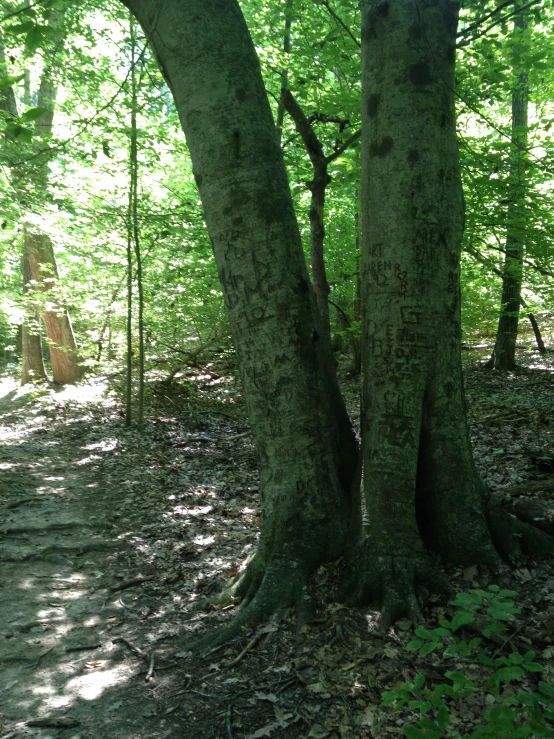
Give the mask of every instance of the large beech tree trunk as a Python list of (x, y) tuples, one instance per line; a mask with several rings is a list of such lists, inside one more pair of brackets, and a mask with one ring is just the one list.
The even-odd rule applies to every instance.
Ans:
[(309, 612), (308, 581), (315, 565), (342, 554), (351, 518), (350, 491), (357, 460), (355, 438), (338, 389), (329, 341), (321, 325), (315, 295), (309, 279), (279, 144), (253, 44), (236, 0), (195, 0), (154, 4), (147, 0), (124, 0), (144, 28), (171, 89), (186, 137), (213, 247), (239, 363), (246, 402), (257, 449), (263, 500), (262, 534), (257, 553), (237, 586), (248, 605), (234, 623), (233, 628), (287, 605), (295, 605), (301, 616)]
[[(501, 311), (493, 353), (487, 365), (488, 369), (513, 370), (517, 367), (515, 357), (521, 299), (521, 293), (523, 276), (524, 238), (525, 229), (526, 151), (528, 140), (528, 73), (523, 71), (519, 73), (517, 82), (512, 94), (512, 150), (509, 164), (510, 174), (509, 186), (510, 198), (508, 207), (505, 258), (502, 277)], [(529, 24), (524, 11), (520, 11), (514, 18), (514, 34), (523, 34)], [(515, 39), (516, 43), (521, 43), (522, 36), (518, 35)]]
[(453, 563), (495, 562), (498, 550), (509, 556), (518, 553), (517, 532), (523, 545), (542, 538), (497, 510), (493, 511), (474, 467), (465, 414), (461, 362), (460, 287), (460, 259), (464, 211), (455, 126), (454, 79), (457, 5), (449, 0), (368, 0), (364, 10), (362, 50), (363, 68), (362, 202), (363, 236), (363, 412), (362, 420), (364, 491), (369, 523), (367, 537), (351, 566), (350, 585), (356, 600), (372, 600), (383, 607), (386, 622), (404, 614), (419, 615), (415, 589), (421, 584), (434, 592), (445, 585), (442, 574), (427, 553), (432, 550)]
[[(58, 304), (56, 298), (52, 303), (47, 300), (43, 315), (46, 333), (50, 343), (49, 347), (53, 381), (59, 384), (74, 384), (81, 378), (81, 370), (78, 364), (77, 348), (68, 312), (63, 306)], [(24, 247), (24, 261), (29, 264), (30, 277), (35, 283), (35, 289), (45, 293), (49, 293), (58, 281), (58, 275), (51, 241), (46, 234), (25, 232)]]

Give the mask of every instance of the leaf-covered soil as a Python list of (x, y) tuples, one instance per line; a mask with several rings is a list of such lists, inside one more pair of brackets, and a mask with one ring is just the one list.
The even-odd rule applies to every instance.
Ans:
[[(487, 671), (475, 658), (453, 658), (448, 664), (435, 652), (423, 658), (404, 646), (414, 638), (414, 625), (405, 620), (386, 632), (380, 629), (376, 613), (350, 609), (334, 601), (341, 564), (320, 568), (313, 580), (319, 616), (297, 634), (291, 615), (285, 611), (264, 627), (212, 652), (198, 656), (186, 651), (187, 642), (232, 618), (237, 604), (217, 605), (212, 596), (240, 570), (255, 547), (259, 525), (259, 496), (254, 451), (240, 395), (226, 372), (213, 366), (192, 373), (178, 386), (155, 385), (150, 398), (150, 412), (143, 430), (124, 428), (120, 403), (100, 380), (69, 389), (19, 388), (14, 380), (4, 377), (0, 395), (0, 738), (127, 739), (281, 737), (285, 739), (400, 736), (412, 713), (381, 706), (381, 694), (423, 672), (429, 686), (445, 681), (445, 670), (459, 670), (483, 689), (451, 709), (452, 728), (464, 737), (498, 699), (486, 689)], [(554, 508), (554, 359), (529, 352), (522, 357), (522, 372), (501, 375), (479, 369), (477, 352), (466, 352), (466, 393), (476, 459), (482, 474), (497, 493), (520, 484), (514, 495), (534, 497)], [(554, 683), (554, 567), (547, 562), (524, 562), (492, 572), (473, 567), (448, 572), (456, 590), (483, 589), (493, 582), (517, 591), (520, 613), (511, 620), (505, 641), (482, 644), (488, 655), (509, 654), (512, 649), (533, 650), (544, 669), (539, 678)], [(447, 602), (431, 598), (424, 607), (430, 625), (451, 611)], [(344, 388), (356, 416), (357, 382), (345, 380)], [(537, 676), (531, 673), (516, 685), (518, 689), (532, 689)]]

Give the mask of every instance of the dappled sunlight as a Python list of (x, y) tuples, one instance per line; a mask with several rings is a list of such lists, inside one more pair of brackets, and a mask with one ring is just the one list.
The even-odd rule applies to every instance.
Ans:
[(0, 399), (4, 398), (12, 392), (16, 391), (19, 385), (13, 378), (4, 376), (5, 377), (0, 378)]
[(70, 679), (64, 686), (64, 695), (69, 695), (72, 700), (79, 698), (89, 701), (96, 700), (108, 689), (127, 681), (137, 669), (127, 665), (116, 665), (111, 667), (109, 661), (99, 662), (98, 666), (85, 667), (86, 673)]
[(80, 383), (75, 385), (67, 385), (54, 391), (52, 396), (55, 401), (63, 404), (73, 402), (82, 405), (96, 405), (101, 402), (106, 404), (106, 394), (109, 389), (108, 381), (104, 378), (97, 378), (93, 381)]

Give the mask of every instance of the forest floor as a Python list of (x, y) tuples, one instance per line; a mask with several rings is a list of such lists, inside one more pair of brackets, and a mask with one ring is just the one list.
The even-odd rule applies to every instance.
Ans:
[[(101, 379), (66, 389), (19, 387), (13, 377), (3, 376), (0, 394), (0, 739), (29, 737), (75, 739), (236, 739), (266, 737), (320, 739), (404, 736), (403, 728), (414, 721), (415, 707), (383, 707), (381, 695), (422, 673), (429, 687), (449, 681), (445, 672), (454, 669), (476, 685), (473, 694), (449, 702), (451, 736), (469, 736), (486, 711), (520, 690), (535, 691), (538, 681), (554, 684), (554, 568), (552, 563), (527, 561), (493, 572), (475, 567), (448, 571), (456, 592), (476, 592), (494, 584), (516, 591), (519, 612), (509, 617), (506, 633), (486, 640), (470, 654), (442, 658), (442, 649), (423, 655), (405, 648), (414, 637), (414, 624), (403, 620), (390, 630), (381, 630), (375, 613), (348, 608), (332, 600), (340, 572), (336, 566), (321, 567), (314, 579), (319, 617), (296, 634), (292, 615), (285, 611), (266, 626), (206, 655), (194, 656), (185, 650), (187, 641), (218, 626), (233, 615), (236, 606), (215, 607), (209, 598), (239, 570), (255, 545), (259, 523), (259, 496), (254, 452), (243, 406), (233, 381), (215, 366), (190, 373), (179, 393), (159, 383), (144, 430), (124, 428), (119, 399)], [(482, 371), (479, 351), (465, 352), (467, 398), (476, 460), (489, 485), (500, 492), (520, 483), (522, 493), (554, 505), (554, 356), (523, 352), (521, 372), (502, 375)], [(488, 681), (494, 669), (478, 660), (477, 651), (494, 660), (508, 659), (519, 650), (535, 668), (515, 670), (498, 697)], [(453, 613), (447, 601), (431, 598), (425, 607), (429, 628)], [(348, 380), (343, 387), (353, 409), (357, 402), (357, 382)], [(459, 629), (460, 639), (469, 641), (476, 633)]]

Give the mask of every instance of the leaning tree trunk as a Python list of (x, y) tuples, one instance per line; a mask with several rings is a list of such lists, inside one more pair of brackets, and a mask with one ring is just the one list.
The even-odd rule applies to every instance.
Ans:
[[(21, 354), (22, 358), (21, 381), (22, 385), (38, 380), (46, 380), (47, 376), (44, 364), (40, 331), (40, 315), (36, 305), (27, 304), (26, 313), (21, 328)], [(23, 295), (30, 293), (29, 284), (31, 279), (30, 264), (25, 251), (22, 259)]]
[[(43, 317), (46, 333), (48, 338), (53, 381), (58, 384), (74, 384), (81, 378), (81, 370), (78, 363), (77, 348), (68, 312), (58, 301), (57, 297), (51, 302), (46, 302)], [(31, 278), (35, 283), (35, 289), (44, 293), (49, 293), (55, 286), (58, 281), (58, 275), (51, 241), (47, 235), (40, 233), (31, 233), (26, 230), (24, 246), (24, 259), (28, 260)]]
[(495, 562), (497, 554), (495, 546), (508, 555), (518, 551), (517, 531), (524, 546), (539, 536), (500, 512), (488, 509), (487, 497), (474, 467), (464, 408), (461, 361), (460, 294), (460, 260), (464, 211), (456, 136), (454, 103), (457, 6), (448, 0), (368, 0), (363, 14), (363, 141), (362, 158), (363, 278), (363, 413), (362, 421), (364, 489), (368, 518), (367, 538), (352, 560), (349, 584), (354, 600), (373, 601), (383, 606), (385, 622), (406, 614), (418, 617), (416, 585), (435, 591), (446, 586), (443, 575), (428, 553), (430, 549), (453, 563)]
[[(525, 180), (526, 152), (528, 141), (528, 72), (520, 72), (515, 89), (512, 93), (512, 148), (509, 166), (509, 199), (507, 219), (506, 246), (502, 280), (501, 311), (493, 353), (487, 365), (488, 369), (512, 370), (516, 368), (515, 352), (518, 329), (523, 271), (525, 220)], [(524, 11), (519, 11), (514, 20), (514, 33), (523, 33), (529, 24)]]
[(310, 608), (308, 585), (313, 567), (342, 553), (350, 522), (350, 490), (357, 459), (355, 440), (337, 385), (329, 341), (322, 329), (314, 293), (310, 284), (280, 148), (253, 44), (236, 0), (168, 0), (160, 6), (145, 0), (124, 0), (145, 29), (172, 92), (187, 140), (225, 299), (257, 452), (263, 500), (262, 531), (257, 553), (236, 588), (248, 605), (234, 622), (231, 631), (285, 606), (294, 605), (302, 617)]

